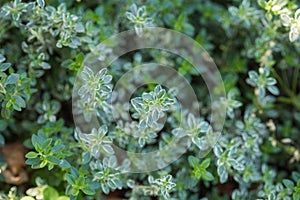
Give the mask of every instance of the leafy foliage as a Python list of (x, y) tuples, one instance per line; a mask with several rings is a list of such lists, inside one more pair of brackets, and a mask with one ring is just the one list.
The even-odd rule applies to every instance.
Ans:
[[(11, 168), (0, 153), (0, 199), (15, 199), (28, 200), (41, 199), (56, 200), (79, 199), (102, 199), (103, 194), (110, 194), (115, 191), (126, 199), (225, 199), (257, 199), (300, 200), (300, 152), (299, 145), (300, 117), (299, 46), (300, 24), (300, 3), (294, 0), (245, 0), (241, 1), (193, 0), (171, 1), (167, 0), (105, 1), (100, 4), (96, 1), (39, 0), (34, 1), (4, 0), (0, 3), (0, 148), (4, 147), (10, 143), (20, 141), (28, 150), (25, 170), (30, 179), (21, 186), (6, 184), (5, 173)], [(207, 90), (200, 75), (188, 61), (159, 49), (137, 50), (124, 55), (112, 62), (110, 68), (102, 68), (98, 71), (86, 64), (88, 54), (97, 56), (97, 65), (115, 54), (110, 44), (99, 44), (114, 34), (133, 28), (138, 36), (147, 36), (146, 28), (155, 26), (169, 28), (186, 34), (203, 46), (213, 58), (222, 76), (227, 95), (216, 105), (211, 103)], [(181, 108), (177, 97), (185, 92), (156, 83), (140, 86), (127, 103), (111, 105), (118, 97), (124, 97), (134, 84), (123, 84), (125, 89), (116, 94), (113, 90), (117, 82), (124, 73), (135, 70), (145, 62), (156, 62), (170, 66), (180, 74), (194, 90), (200, 105), (190, 105), (194, 111), (199, 106), (199, 115)], [(156, 171), (137, 174), (124, 173), (133, 164), (141, 169), (146, 167), (132, 156), (122, 161), (118, 160), (118, 151), (114, 145), (131, 152), (144, 153), (162, 150), (172, 144), (175, 138), (188, 138), (191, 142), (185, 154), (169, 165)], [(226, 107), (226, 120), (222, 133), (216, 133), (210, 120), (212, 110), (221, 105)], [(74, 124), (73, 115), (83, 115), (83, 123), (87, 124), (96, 119), (100, 126), (84, 130)], [(126, 81), (134, 83), (148, 80), (147, 74), (142, 76), (132, 76)], [(77, 80), (81, 88), (75, 88), (77, 103), (72, 112), (72, 90)], [(162, 154), (166, 159), (156, 159), (154, 163), (163, 166), (170, 154)], [(173, 45), (166, 34), (164, 42)], [(221, 90), (217, 87), (213, 92), (218, 95)], [(166, 78), (163, 74), (157, 77), (162, 81)], [(214, 150), (203, 155), (211, 146)], [(226, 184), (232, 189), (225, 189)], [(181, 150), (179, 145), (175, 150)]]

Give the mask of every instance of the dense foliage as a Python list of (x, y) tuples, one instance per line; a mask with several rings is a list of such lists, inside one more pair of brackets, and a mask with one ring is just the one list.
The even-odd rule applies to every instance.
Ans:
[[(102, 199), (114, 193), (121, 198), (132, 199), (262, 199), (277, 200), (300, 199), (300, 138), (300, 84), (299, 80), (300, 30), (300, 4), (295, 0), (233, 0), (229, 1), (213, 0), (147, 0), (109, 1), (39, 0), (35, 1), (1, 0), (0, 5), (0, 143), (1, 148), (0, 179), (0, 199), (46, 199), (51, 200), (82, 199)], [(188, 61), (161, 50), (143, 50), (131, 52), (121, 57), (108, 68), (96, 71), (85, 65), (86, 54), (98, 55), (100, 61), (113, 52), (108, 46), (98, 46), (102, 41), (119, 32), (133, 29), (140, 38), (146, 27), (164, 27), (184, 33), (201, 44), (214, 60), (222, 76), (227, 96), (219, 100), (226, 106), (226, 120), (222, 131), (211, 151), (203, 156), (198, 155), (210, 145), (202, 136), (212, 134), (213, 130), (209, 122), (211, 110), (209, 95), (201, 76)], [(182, 91), (154, 83), (137, 88), (128, 104), (116, 104), (112, 110), (108, 103), (114, 95), (113, 87), (123, 74), (144, 64), (153, 62), (162, 63), (175, 68), (194, 89), (200, 104), (200, 117), (181, 110), (176, 95)], [(179, 135), (191, 138), (191, 144), (186, 153), (168, 166), (152, 172), (134, 173), (125, 173), (128, 166), (134, 164), (143, 169), (142, 163), (132, 157), (119, 164), (112, 143), (131, 152), (148, 152), (154, 149), (162, 149)], [(26, 166), (8, 163), (10, 153), (6, 153), (9, 145), (23, 143), (26, 155)], [(87, 131), (75, 126), (72, 115), (83, 111), (83, 117), (88, 123), (95, 115), (102, 126)], [(77, 111), (72, 108), (72, 90), (77, 77), (83, 82), (77, 93), (81, 103)], [(124, 119), (133, 119), (131, 123), (112, 120), (112, 114)], [(180, 112), (184, 113), (186, 123), (179, 127)], [(25, 178), (20, 180), (22, 173)], [(221, 92), (216, 88), (215, 93)]]

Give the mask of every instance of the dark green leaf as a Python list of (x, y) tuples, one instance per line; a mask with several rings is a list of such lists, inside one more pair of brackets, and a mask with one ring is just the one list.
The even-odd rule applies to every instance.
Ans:
[(12, 74), (8, 76), (5, 82), (6, 85), (11, 84), (16, 84), (18, 82), (19, 78), (19, 74)]
[(0, 134), (0, 147), (3, 147), (5, 145), (5, 141), (4, 137)]
[(12, 97), (16, 100), (16, 104), (22, 108), (25, 108), (26, 107), (26, 103), (22, 97), (18, 96), (14, 96)]
[[(0, 56), (0, 63), (4, 62), (6, 59), (1, 53)], [(1, 66), (0, 68), (1, 70)]]
[(68, 161), (64, 160), (66, 159), (61, 159), (59, 162), (59, 166), (62, 168), (70, 168), (71, 166)]
[(82, 162), (83, 164), (87, 164), (90, 160), (91, 158), (91, 154), (88, 152), (83, 152), (82, 155)]
[(8, 69), (11, 65), (11, 63), (2, 63), (0, 66), (0, 71), (4, 71)]
[(42, 8), (44, 8), (45, 4), (44, 0), (37, 0), (38, 5)]
[(50, 138), (48, 139), (47, 139), (43, 141), (40, 143), (40, 147), (45, 150), (47, 148), (51, 145), (52, 141), (52, 139)]
[(72, 185), (73, 184), (74, 184), (76, 179), (73, 175), (69, 174), (66, 174), (66, 179), (68, 183)]
[(294, 184), (291, 180), (285, 179), (284, 178), (283, 183), (287, 188), (293, 188), (294, 186)]
[(85, 187), (82, 191), (87, 195), (94, 195), (95, 193), (95, 192), (92, 188), (88, 187)]
[(188, 159), (189, 164), (193, 167), (195, 167), (199, 165), (199, 159), (193, 156), (189, 156)]

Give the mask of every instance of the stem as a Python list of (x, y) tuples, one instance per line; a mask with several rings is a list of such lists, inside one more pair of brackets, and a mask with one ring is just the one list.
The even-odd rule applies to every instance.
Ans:
[(293, 97), (292, 100), (295, 107), (300, 111), (300, 106), (299, 97), (297, 98), (298, 97)]
[(296, 93), (297, 91), (298, 78), (299, 74), (299, 68), (296, 68), (294, 73), (293, 74), (293, 78), (292, 89), (293, 93)]
[(289, 81), (288, 74), (287, 70), (283, 70), (282, 72), (283, 74), (282, 75), (285, 82), (285, 84), (286, 82), (288, 86), (289, 85)]
[(293, 92), (289, 89), (289, 86), (288, 88), (282, 79), (274, 69), (272, 69), (272, 73), (273, 73), (275, 77), (278, 81), (283, 90), (289, 95), (287, 96), (293, 97), (295, 96)]
[[(287, 94), (289, 97), (290, 98), (284, 97), (278, 97), (279, 101), (286, 103), (289, 103), (293, 105), (300, 111), (300, 102), (299, 102), (297, 97), (295, 93), (288, 87), (287, 87), (285, 83), (274, 69), (272, 69), (272, 72), (282, 88)], [(296, 88), (298, 80), (298, 75), (299, 71), (297, 69), (296, 75), (293, 76), (296, 77), (297, 77), (296, 81), (293, 81), (293, 86), (291, 87), (295, 88), (294, 87)], [(284, 76), (284, 77), (286, 80), (284, 81), (287, 81), (287, 76)], [(295, 83), (296, 85), (295, 87), (294, 85)]]
[(291, 104), (293, 103), (292, 99), (285, 97), (279, 97), (277, 98), (278, 102), (284, 103)]

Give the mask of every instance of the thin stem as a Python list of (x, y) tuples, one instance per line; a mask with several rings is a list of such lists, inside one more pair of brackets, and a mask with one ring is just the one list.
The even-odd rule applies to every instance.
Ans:
[[(291, 90), (290, 89), (290, 88), (285, 85), (287, 84), (284, 84), (284, 82), (278, 74), (274, 69), (272, 69), (272, 73), (273, 73), (275, 77), (278, 81), (282, 88), (287, 94), (289, 97), (290, 98), (282, 97), (278, 97), (279, 101), (292, 104), (293, 105), (300, 111), (300, 102), (298, 102), (298, 99), (295, 93)], [(287, 79), (286, 75), (285, 77), (284, 75), (285, 79)]]
[(287, 70), (283, 70), (282, 74), (284, 81), (286, 84), (286, 86), (287, 84), (289, 89), (289, 81), (288, 74)]
[(294, 74), (293, 72), (293, 77), (292, 90), (295, 95), (297, 91), (298, 78), (299, 74), (299, 68), (296, 68)]
[(288, 88), (282, 79), (278, 74), (276, 71), (277, 70), (272, 69), (272, 73), (273, 73), (275, 77), (278, 81), (282, 88), (288, 95), (288, 96), (293, 97), (295, 96), (293, 92), (289, 89), (289, 86)]
[(278, 102), (290, 104), (294, 102), (293, 101), (291, 98), (283, 97), (278, 97), (277, 100)]

